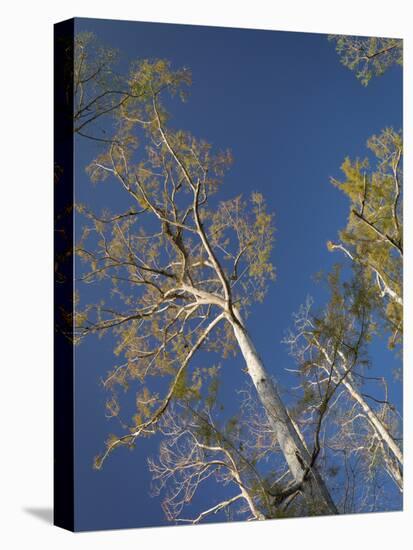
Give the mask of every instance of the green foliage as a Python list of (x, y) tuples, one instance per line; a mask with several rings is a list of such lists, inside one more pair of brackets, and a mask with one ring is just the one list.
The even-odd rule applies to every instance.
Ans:
[[(115, 52), (99, 46), (92, 35), (78, 35), (76, 49), (77, 100), (76, 131), (84, 136), (84, 121), (99, 143), (98, 153), (86, 170), (93, 183), (104, 181), (131, 201), (124, 212), (112, 212), (107, 208), (98, 215), (79, 203), (77, 212), (84, 225), (76, 250), (81, 267), (81, 285), (92, 284), (102, 291), (104, 298), (77, 310), (76, 329), (80, 339), (88, 334), (115, 336), (114, 355), (121, 360), (105, 378), (104, 387), (112, 393), (107, 402), (107, 416), (120, 418), (122, 394), (117, 389), (139, 388), (131, 430), (149, 434), (146, 423), (155, 426), (171, 401), (181, 400), (191, 402), (203, 399), (211, 405), (216, 396), (218, 382), (211, 382), (212, 372), (192, 364), (192, 355), (198, 348), (201, 337), (203, 348), (226, 357), (237, 349), (231, 324), (222, 322), (208, 338), (202, 336), (206, 326), (217, 314), (217, 305), (227, 300), (244, 310), (255, 301), (262, 301), (269, 281), (274, 280), (271, 252), (274, 239), (273, 216), (267, 212), (263, 196), (256, 191), (247, 202), (240, 197), (222, 202), (213, 201), (212, 197), (223, 185), (225, 175), (233, 160), (229, 150), (221, 150), (183, 130), (171, 128), (166, 104), (171, 105), (171, 98), (186, 99), (192, 76), (187, 68), (173, 69), (169, 61), (143, 59), (132, 63), (125, 78), (115, 70)], [(155, 376), (167, 388), (162, 397), (152, 396), (150, 389)], [(104, 137), (95, 134), (103, 120), (107, 121)], [(202, 389), (206, 381), (210, 389)], [(200, 300), (204, 294), (210, 298)]]
[[(267, 212), (264, 197), (259, 192), (253, 192), (248, 202), (244, 200), (241, 195), (234, 199), (221, 202), (216, 212), (204, 213), (204, 220), (211, 219), (209, 230), (212, 244), (224, 253), (223, 260), (224, 269), (227, 262), (231, 268), (226, 270), (228, 278), (233, 281), (234, 293), (234, 300), (240, 299), (244, 307), (255, 301), (261, 302), (264, 298), (267, 289), (268, 281), (275, 281), (275, 269), (271, 260), (271, 254), (274, 242), (274, 233), (273, 214)], [(247, 264), (247, 270), (243, 272), (241, 266)]]
[(116, 50), (105, 47), (101, 45), (94, 34), (89, 32), (83, 32), (75, 34), (74, 47), (73, 80), (74, 86), (74, 126), (75, 132), (83, 133), (88, 131), (88, 126), (97, 121), (100, 117), (109, 113), (118, 105), (121, 91), (123, 87), (123, 81), (114, 70), (114, 66), (117, 60), (118, 54)]
[[(191, 74), (189, 70), (185, 68), (175, 71), (171, 71), (171, 63), (167, 60), (163, 59), (151, 60), (145, 59), (139, 60), (132, 64), (130, 71), (128, 82), (132, 95), (141, 102), (147, 100), (151, 101), (154, 91), (158, 93), (167, 87), (172, 96), (178, 93), (181, 100), (185, 100), (187, 96), (182, 84), (191, 85)], [(130, 107), (136, 105), (133, 101)]]
[(355, 265), (352, 278), (346, 280), (342, 278), (342, 268), (340, 264), (336, 264), (327, 278), (330, 294), (330, 300), (320, 315), (315, 315), (313, 320), (314, 332), (319, 342), (327, 344), (328, 341), (332, 341), (337, 349), (344, 347), (345, 355), (358, 362), (362, 361), (362, 352), (377, 329), (373, 313), (376, 306), (375, 293), (375, 288), (371, 282), (362, 276), (362, 271)]
[(205, 400), (205, 404), (208, 409), (212, 409), (216, 403), (218, 398), (218, 392), (220, 387), (219, 374), (220, 366), (213, 366), (208, 369), (208, 374), (211, 380), (208, 386), (207, 393)]
[(180, 375), (174, 387), (173, 397), (177, 399), (182, 399), (188, 401), (192, 399), (201, 399), (201, 389), (203, 381), (202, 375), (200, 369), (196, 369), (190, 375), (186, 369)]
[(388, 343), (393, 347), (402, 341), (402, 267), (403, 245), (402, 190), (403, 181), (402, 160), (403, 149), (401, 133), (388, 128), (369, 139), (367, 145), (374, 156), (372, 162), (366, 157), (363, 161), (346, 158), (341, 168), (345, 177), (341, 180), (332, 179), (332, 183), (349, 198), (350, 210), (347, 227), (339, 233), (340, 244), (326, 243), (330, 251), (340, 249), (360, 267), (362, 276), (374, 282), (378, 306), (387, 324), (387, 328), (392, 333)]
[[(129, 201), (124, 211), (93, 213), (84, 205), (77, 205), (77, 214), (85, 224), (77, 248), (81, 286), (94, 283), (105, 299), (76, 310), (75, 323), (79, 339), (88, 334), (111, 334), (115, 339), (113, 350), (117, 363), (102, 382), (109, 393), (105, 415), (121, 424), (123, 436), (110, 435), (103, 454), (95, 458), (95, 468), (101, 468), (106, 456), (121, 444), (133, 449), (136, 438), (162, 432), (161, 458), (170, 469), (165, 476), (177, 475), (180, 490), (190, 478), (184, 502), (190, 501), (197, 485), (212, 466), (217, 481), (246, 488), (256, 506), (270, 518), (322, 513), (322, 505), (304, 506), (300, 494), (285, 506), (271, 506), (268, 489), (272, 481), (283, 479), (278, 488), (288, 487), (284, 460), (261, 478), (258, 468), (279, 448), (261, 416), (242, 412), (229, 418), (221, 415), (223, 408), (219, 400), (219, 366), (200, 366), (198, 350), (216, 353), (225, 358), (237, 351), (232, 325), (226, 321), (235, 307), (245, 313), (254, 302), (263, 300), (269, 283), (276, 279), (271, 257), (275, 237), (274, 220), (258, 190), (245, 199), (241, 195), (224, 201), (213, 196), (220, 191), (232, 161), (231, 151), (218, 149), (211, 144), (169, 124), (172, 99), (187, 100), (191, 76), (187, 68), (174, 68), (166, 59), (134, 61), (124, 77), (115, 70), (116, 52), (99, 46), (91, 34), (77, 36), (75, 70), (75, 131), (99, 142), (99, 149), (86, 171), (94, 183), (104, 182)], [(305, 335), (307, 347), (317, 342), (345, 351), (347, 357), (360, 367), (368, 364), (366, 347), (377, 328), (371, 312), (379, 307), (390, 323), (400, 325), (400, 306), (390, 299), (381, 307), (371, 269), (384, 269), (381, 276), (397, 292), (401, 292), (401, 266), (395, 248), (402, 247), (401, 207), (394, 193), (401, 180), (401, 136), (389, 128), (367, 143), (377, 162), (373, 170), (370, 159), (343, 162), (344, 181), (332, 180), (350, 200), (349, 223), (339, 237), (355, 259), (354, 278), (343, 283), (338, 266), (328, 277), (331, 299), (320, 315), (311, 317), (312, 333)], [(386, 52), (378, 40), (370, 42), (366, 59), (351, 57), (349, 43), (341, 42), (337, 46), (345, 64), (366, 84), (373, 74), (379, 74), (392, 63), (399, 46), (387, 44)], [(290, 416), (297, 418), (308, 410), (328, 414), (328, 402), (322, 392), (329, 384), (309, 384), (316, 363), (322, 359), (320, 351), (301, 363), (302, 394)], [(136, 396), (132, 420), (127, 426), (121, 419), (123, 391), (133, 391)], [(207, 324), (223, 313), (222, 322), (207, 333)], [(394, 418), (383, 407), (382, 416), (393, 427)], [(328, 472), (331, 478), (337, 476), (333, 465)], [(338, 247), (330, 241), (329, 250)], [(106, 119), (104, 130), (99, 124)]]
[(401, 39), (372, 37), (364, 37), (337, 35), (330, 35), (329, 40), (335, 41), (337, 51), (344, 66), (355, 72), (356, 76), (364, 86), (367, 86), (373, 76), (381, 76), (390, 66), (403, 64), (403, 42)]

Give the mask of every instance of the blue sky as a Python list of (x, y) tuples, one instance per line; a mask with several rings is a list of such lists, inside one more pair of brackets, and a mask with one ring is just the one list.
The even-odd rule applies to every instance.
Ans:
[[(266, 198), (269, 210), (274, 212), (277, 231), (273, 256), (278, 278), (271, 287), (263, 304), (255, 305), (247, 325), (268, 370), (284, 385), (292, 383), (284, 371), (293, 365), (286, 349), (280, 342), (291, 323), (291, 316), (310, 293), (320, 304), (324, 298), (323, 290), (313, 282), (313, 275), (321, 269), (328, 271), (339, 258), (326, 250), (326, 241), (335, 239), (339, 230), (345, 226), (348, 209), (345, 197), (329, 183), (329, 177), (340, 177), (339, 168), (345, 156), (365, 156), (367, 138), (387, 126), (399, 129), (402, 124), (402, 80), (400, 67), (393, 68), (365, 88), (358, 82), (353, 73), (341, 65), (332, 43), (323, 35), (273, 31), (261, 31), (85, 19), (76, 19), (76, 32), (91, 31), (106, 45), (120, 49), (121, 68), (126, 69), (130, 61), (139, 58), (168, 58), (175, 68), (185, 66), (192, 70), (193, 80), (188, 103), (174, 103), (170, 124), (206, 139), (219, 148), (231, 148), (235, 161), (225, 181), (220, 199), (259, 190)], [(112, 455), (101, 472), (92, 471), (92, 458), (101, 450), (107, 434), (115, 429), (104, 417), (105, 394), (99, 382), (114, 363), (111, 338), (96, 339), (92, 337), (76, 349), (76, 470), (76, 528), (81, 530), (161, 525), (166, 523), (158, 499), (149, 496), (150, 477), (146, 465), (146, 455), (156, 453), (158, 441), (146, 439), (132, 452), (122, 449)], [(121, 207), (124, 198), (109, 185), (92, 187), (83, 169), (96, 153), (96, 145), (76, 136), (76, 198), (97, 210), (106, 206)], [(375, 373), (389, 373), (399, 362), (383, 345), (377, 344), (372, 349)], [(232, 398), (224, 383), (241, 369), (239, 359), (225, 365), (223, 377), (224, 396)], [(214, 503), (218, 497), (212, 485), (200, 496), (197, 505)], [(401, 406), (401, 384), (391, 384), (392, 401)], [(93, 301), (95, 291), (88, 285), (85, 302)]]

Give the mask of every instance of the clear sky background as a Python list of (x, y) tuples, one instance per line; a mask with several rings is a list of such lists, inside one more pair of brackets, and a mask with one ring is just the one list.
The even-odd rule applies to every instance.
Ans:
[[(189, 101), (185, 104), (175, 103), (170, 124), (208, 140), (218, 148), (231, 148), (235, 160), (219, 197), (224, 199), (254, 190), (264, 194), (270, 211), (274, 211), (277, 230), (273, 258), (277, 271), (277, 280), (271, 287), (263, 304), (255, 305), (247, 325), (268, 370), (286, 387), (292, 383), (284, 370), (293, 366), (287, 350), (280, 342), (291, 323), (291, 316), (310, 293), (320, 305), (326, 296), (312, 278), (321, 269), (327, 271), (340, 257), (326, 251), (326, 240), (336, 240), (338, 231), (346, 225), (348, 205), (344, 196), (328, 182), (331, 176), (340, 177), (340, 166), (346, 155), (364, 157), (366, 139), (388, 126), (400, 129), (402, 122), (402, 80), (400, 67), (393, 68), (364, 88), (350, 71), (341, 65), (332, 43), (323, 35), (286, 32), (245, 30), (85, 19), (76, 19), (76, 31), (93, 31), (104, 44), (120, 49), (121, 68), (126, 69), (130, 61), (139, 58), (168, 58), (175, 68), (185, 66), (191, 69), (193, 78)], [(166, 524), (158, 498), (149, 497), (150, 477), (146, 463), (146, 456), (156, 454), (158, 441), (153, 439), (140, 441), (133, 452), (121, 449), (111, 455), (100, 472), (92, 469), (93, 457), (101, 451), (107, 434), (117, 429), (104, 416), (105, 393), (99, 382), (115, 362), (110, 336), (99, 340), (92, 336), (76, 349), (75, 381), (76, 395), (76, 451), (75, 472), (76, 494), (76, 528), (80, 530), (145, 526)], [(124, 198), (110, 183), (92, 187), (83, 169), (96, 154), (96, 144), (76, 136), (76, 198), (98, 210), (103, 207), (122, 208)], [(375, 373), (388, 373), (399, 364), (394, 355), (378, 342), (372, 349)], [(223, 371), (223, 397), (231, 400), (234, 377), (242, 381), (239, 359), (225, 364)], [(193, 503), (193, 513), (216, 502), (220, 495), (212, 483)], [(392, 383), (390, 398), (401, 408), (401, 383)], [(91, 302), (97, 295), (90, 284), (84, 302)]]

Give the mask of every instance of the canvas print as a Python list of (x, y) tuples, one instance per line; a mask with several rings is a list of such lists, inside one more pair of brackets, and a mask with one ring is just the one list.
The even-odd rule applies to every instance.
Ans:
[(55, 26), (55, 524), (76, 531), (237, 521), (249, 521), (402, 510), (404, 436), (402, 431), (403, 253), (402, 39), (398, 38), (332, 35), (74, 18)]

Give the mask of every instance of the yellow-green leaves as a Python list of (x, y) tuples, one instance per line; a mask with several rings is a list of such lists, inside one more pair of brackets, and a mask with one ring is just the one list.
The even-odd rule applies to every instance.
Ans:
[(245, 201), (241, 195), (233, 199), (220, 203), (216, 212), (210, 214), (209, 234), (213, 245), (222, 256), (223, 265), (232, 283), (237, 301), (244, 306), (248, 305), (255, 301), (261, 301), (265, 294), (268, 282), (275, 279), (275, 269), (271, 260), (271, 254), (274, 242), (274, 230), (273, 214), (267, 212), (264, 198), (261, 193), (253, 192), (249, 201)]
[(264, 297), (268, 282), (274, 279), (275, 273), (271, 258), (274, 235), (273, 215), (267, 211), (263, 195), (255, 191), (247, 201), (241, 197), (219, 202), (214, 196), (224, 183), (224, 177), (232, 161), (231, 153), (194, 136), (189, 131), (169, 127), (166, 105), (171, 105), (170, 97), (185, 90), (191, 81), (188, 69), (174, 69), (166, 60), (140, 60), (132, 65), (127, 77), (120, 80), (118, 91), (106, 89), (102, 98), (80, 99), (79, 125), (89, 107), (92, 125), (94, 116), (111, 118), (103, 136), (98, 137), (99, 151), (86, 170), (93, 182), (103, 180), (116, 196), (113, 205), (122, 203), (122, 208), (95, 213), (81, 205), (77, 215), (85, 225), (77, 248), (79, 259), (79, 286), (95, 284), (92, 295), (104, 296), (104, 301), (96, 299), (79, 319), (83, 334), (110, 334), (114, 339), (111, 345), (117, 363), (102, 382), (110, 394), (106, 407), (106, 416), (120, 420), (124, 413), (124, 389), (136, 392), (136, 407), (131, 424), (135, 439), (159, 429), (159, 421), (174, 401), (202, 401), (212, 407), (217, 395), (216, 368), (198, 364), (198, 351), (219, 353), (224, 358), (236, 350), (233, 326), (224, 315), (229, 312), (234, 316), (233, 307), (244, 308)]
[(389, 68), (393, 65), (403, 65), (403, 43), (402, 39), (374, 37), (364, 37), (337, 35), (331, 35), (328, 40), (334, 40), (336, 44), (336, 49), (344, 66), (355, 72), (356, 76), (364, 86), (367, 86), (373, 76), (380, 76)]
[(402, 190), (403, 180), (402, 159), (403, 149), (401, 132), (397, 132), (390, 128), (386, 128), (379, 134), (371, 137), (367, 144), (374, 156), (372, 160), (352, 160), (347, 157), (342, 166), (343, 180), (331, 180), (349, 199), (349, 214), (347, 227), (339, 233), (340, 244), (327, 243), (329, 250), (340, 250), (358, 266), (362, 268), (361, 275), (373, 282), (381, 312), (385, 319), (391, 335), (389, 341), (391, 346), (401, 342), (402, 334), (402, 308), (403, 302), (402, 293), (403, 222), (402, 211)]

